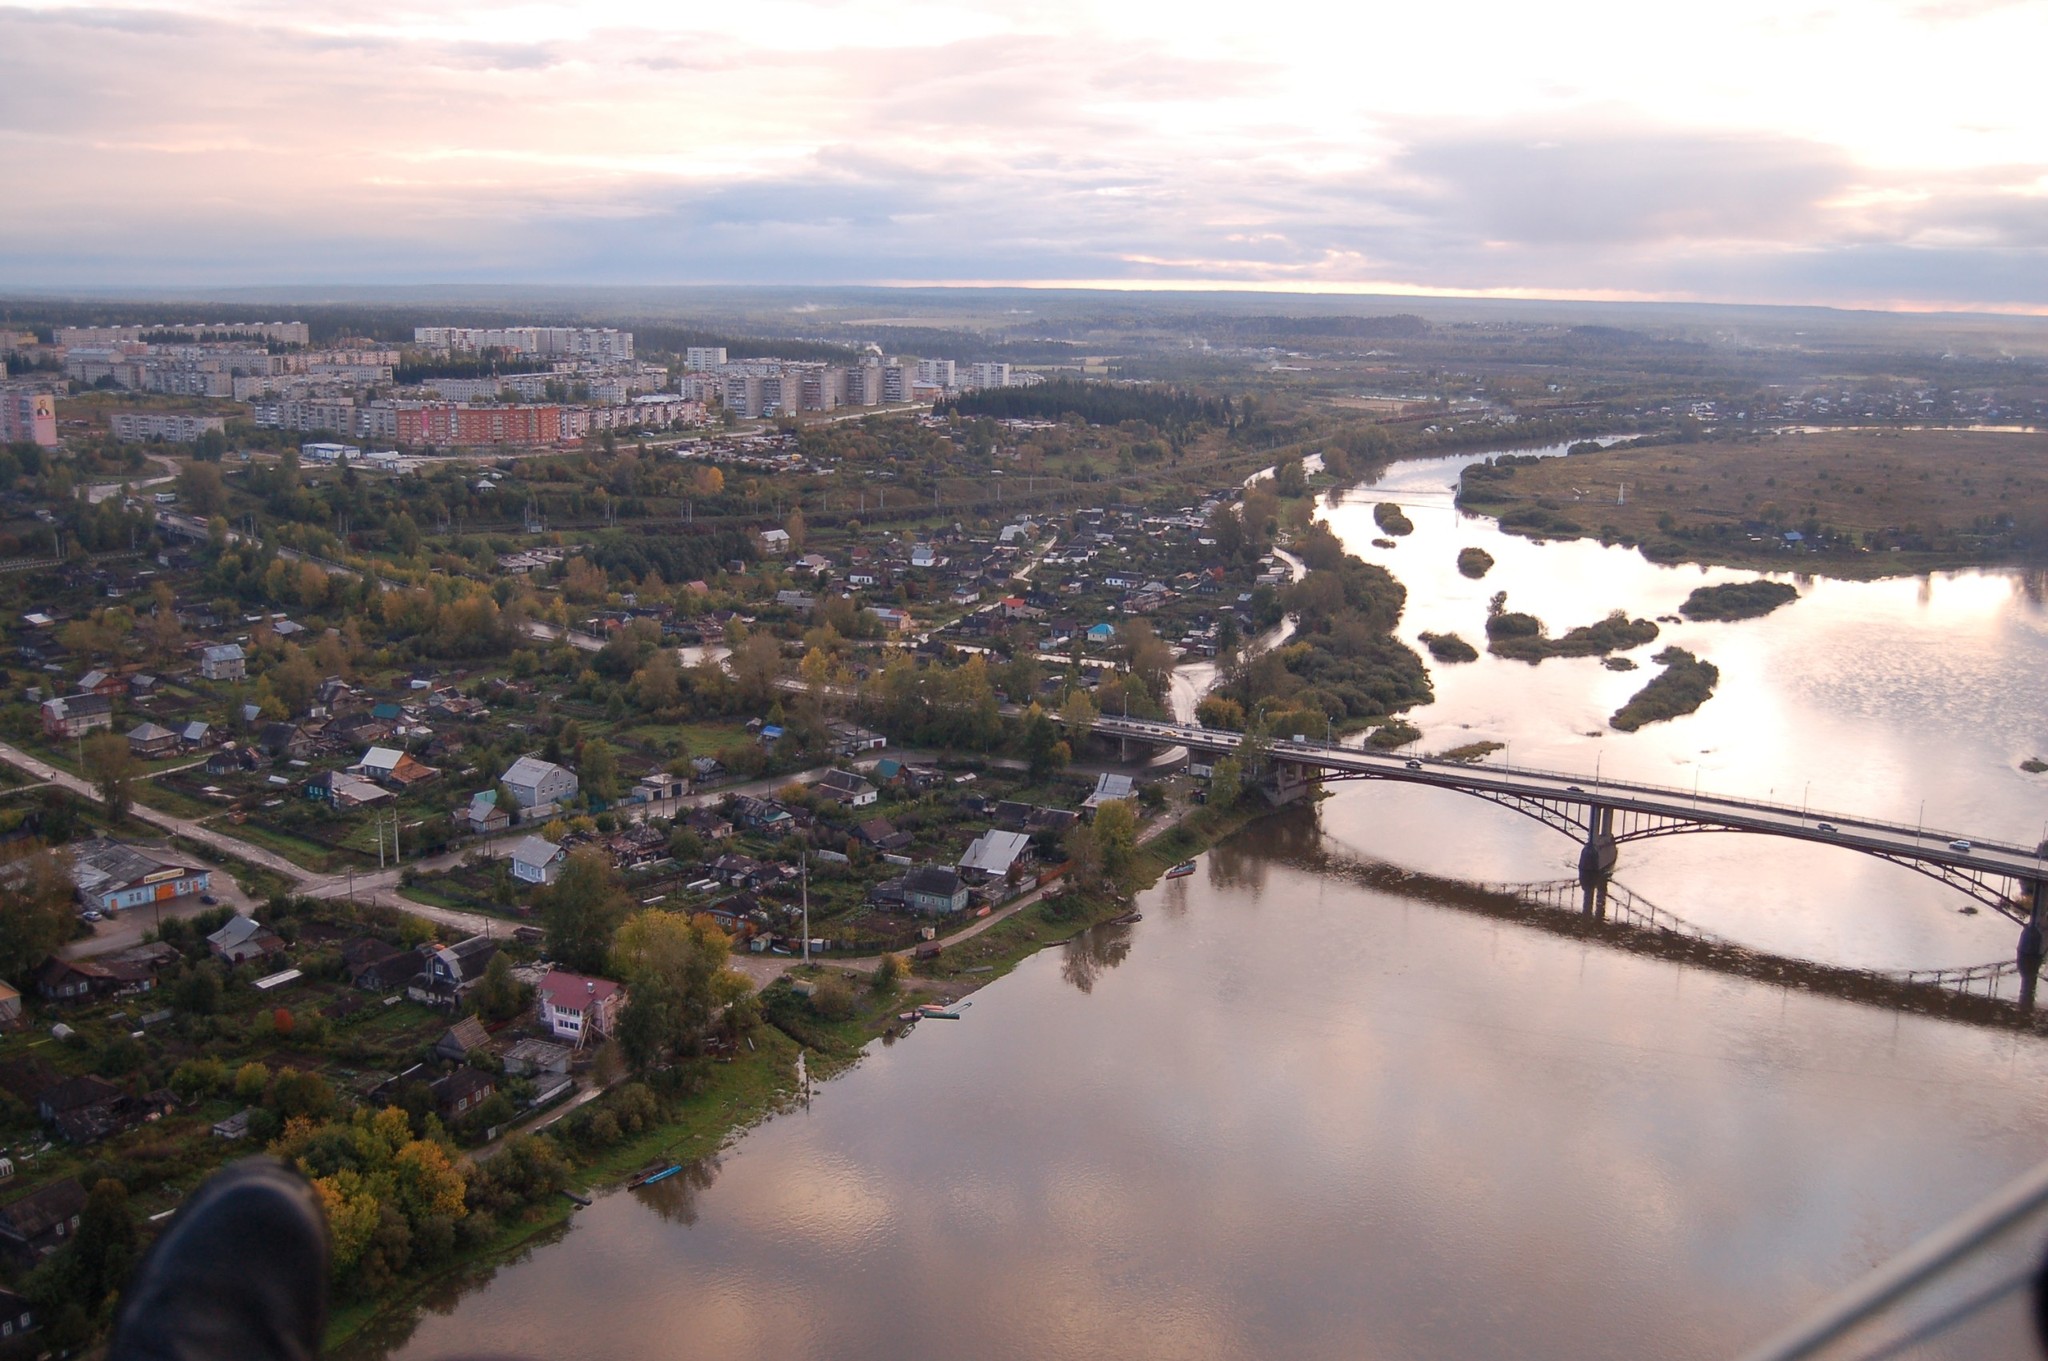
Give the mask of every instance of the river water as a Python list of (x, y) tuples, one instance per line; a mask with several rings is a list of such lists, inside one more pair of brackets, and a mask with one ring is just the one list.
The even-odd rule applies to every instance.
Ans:
[[(961, 1022), (928, 1022), (685, 1178), (603, 1197), (563, 1235), (481, 1281), (450, 1289), (388, 1353), (409, 1360), (495, 1350), (568, 1361), (635, 1355), (718, 1358), (1709, 1357), (1730, 1355), (2043, 1156), (2048, 1120), (2048, 1047), (2027, 1038), (1904, 1015), (1573, 941), (1361, 877), (1376, 864), (1505, 883), (1568, 876), (1576, 848), (1510, 812), (1456, 796), (1365, 785), (1266, 821), (1141, 898), (1144, 919), (1042, 954), (978, 994)], [(2013, 765), (2041, 744), (2043, 620), (2026, 582), (1989, 572), (1907, 582), (1802, 584), (1802, 599), (1766, 620), (1668, 630), (1722, 668), (1721, 690), (1698, 715), (1632, 735), (1587, 736), (1654, 668), (1619, 675), (1582, 660), (1436, 667), (1439, 703), (1417, 714), (1432, 749), (1486, 737), (1511, 742), (1513, 761), (1777, 796), (1896, 817), (2016, 839), (2037, 836), (2043, 797)], [(1980, 961), (2009, 953), (2013, 929), (1895, 868), (1749, 837), (1705, 836), (1625, 846), (1618, 878), (1638, 893), (1720, 934), (1830, 960), (1892, 967)], [(1749, 574), (1653, 567), (1623, 550), (1514, 541), (1449, 509), (1457, 461), (1404, 465), (1326, 512), (1357, 551), (1386, 561), (1411, 589), (1405, 632), (1454, 629), (1479, 642), (1486, 600), (1498, 588), (1559, 631), (1607, 612), (1669, 613), (1695, 584)], [(1391, 551), (1369, 548), (1371, 502), (1403, 500), (1418, 529)], [(1486, 582), (1466, 582), (1452, 560), (1469, 543), (1500, 560)]]

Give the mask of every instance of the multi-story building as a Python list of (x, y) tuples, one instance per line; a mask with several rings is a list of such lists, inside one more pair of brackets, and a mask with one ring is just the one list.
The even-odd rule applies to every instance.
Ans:
[(863, 363), (847, 367), (843, 372), (846, 404), (850, 406), (878, 406), (883, 401), (883, 366), (878, 363)]
[(500, 328), (440, 327), (415, 327), (415, 344), (423, 348), (453, 351), (479, 351), (491, 349), (545, 356), (580, 357), (612, 361), (625, 361), (633, 359), (633, 333), (612, 328), (530, 327)]
[(918, 382), (949, 389), (957, 386), (955, 361), (948, 359), (921, 359), (916, 361), (916, 375)]
[(0, 443), (30, 442), (46, 447), (54, 447), (59, 443), (56, 426), (56, 400), (53, 394), (28, 388), (0, 388)]
[(308, 399), (290, 399), (254, 403), (252, 409), (254, 423), (260, 427), (304, 432), (329, 431), (339, 434), (356, 435), (358, 422), (357, 408), (353, 398), (327, 397)]
[(897, 362), (884, 365), (882, 369), (882, 400), (886, 402), (907, 402), (913, 400), (912, 389), (916, 381), (916, 365)]
[(58, 344), (67, 348), (142, 342), (147, 335), (189, 336), (196, 340), (213, 338), (260, 339), (270, 343), (305, 345), (311, 343), (308, 325), (302, 322), (187, 322), (183, 323), (156, 323), (128, 326), (59, 327), (55, 336)]
[(561, 437), (561, 408), (553, 404), (472, 406), (454, 403), (433, 403), (395, 408), (395, 441), (402, 445), (434, 444), (458, 446), (496, 444), (536, 445), (556, 443)]
[(173, 413), (151, 413), (119, 412), (110, 414), (110, 425), (115, 438), (126, 441), (160, 440), (185, 443), (195, 442), (206, 432), (223, 432), (226, 422), (224, 417)]
[(977, 390), (1012, 386), (1011, 366), (1006, 362), (976, 362), (970, 366), (969, 375), (966, 386)]
[(699, 372), (720, 368), (728, 362), (726, 346), (692, 346), (685, 349), (685, 368), (690, 371)]

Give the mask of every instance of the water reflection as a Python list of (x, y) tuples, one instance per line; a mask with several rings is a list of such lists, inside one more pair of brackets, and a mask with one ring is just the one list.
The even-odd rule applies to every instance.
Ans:
[(635, 1200), (653, 1211), (664, 1221), (685, 1226), (695, 1225), (699, 1196), (711, 1187), (721, 1167), (721, 1159), (715, 1155), (683, 1164), (680, 1171), (657, 1182), (632, 1189), (630, 1193)]
[(1061, 974), (1064, 980), (1084, 994), (1091, 993), (1098, 978), (1105, 972), (1123, 963), (1131, 948), (1132, 931), (1130, 925), (1111, 923), (1091, 928), (1069, 939), (1061, 948)]

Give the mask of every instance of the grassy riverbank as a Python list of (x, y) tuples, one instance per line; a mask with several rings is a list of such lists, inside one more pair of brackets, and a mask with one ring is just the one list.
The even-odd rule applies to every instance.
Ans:
[(1653, 562), (1683, 561), (1863, 579), (2017, 561), (2048, 532), (2048, 435), (1979, 430), (1911, 431), (1872, 429), (1769, 436), (1750, 441), (1610, 447), (1541, 460), (1508, 459), (1472, 465), (1462, 477), (1458, 503), (1467, 510), (1497, 517), (1504, 531), (1538, 538), (1592, 537), (1636, 547)]
[[(570, 1188), (586, 1194), (614, 1186), (655, 1161), (686, 1163), (714, 1155), (741, 1134), (782, 1108), (796, 1090), (795, 1067), (798, 1044), (772, 1026), (762, 1025), (732, 1061), (697, 1060), (703, 1082), (693, 1094), (673, 1100), (665, 1120), (604, 1150), (584, 1153), (564, 1139), (561, 1145), (574, 1164)], [(358, 1300), (338, 1308), (331, 1319), (324, 1346), (329, 1352), (418, 1307), (426, 1294), (458, 1278), (498, 1266), (568, 1221), (578, 1207), (564, 1196), (531, 1207), (484, 1244), (459, 1252), (433, 1273), (408, 1281), (401, 1290), (375, 1300)]]

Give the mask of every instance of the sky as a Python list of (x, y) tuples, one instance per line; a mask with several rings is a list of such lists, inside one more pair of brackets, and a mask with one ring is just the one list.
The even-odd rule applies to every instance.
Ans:
[(2048, 32), (2045, 0), (1714, 0), (1445, 0), (1273, 7), (1205, 0), (930, 4), (909, 0), (750, 0), (743, 4), (257, 0), (0, 1), (0, 287), (384, 283), (1074, 284), (1784, 303), (2048, 312), (2048, 104), (2038, 76)]

